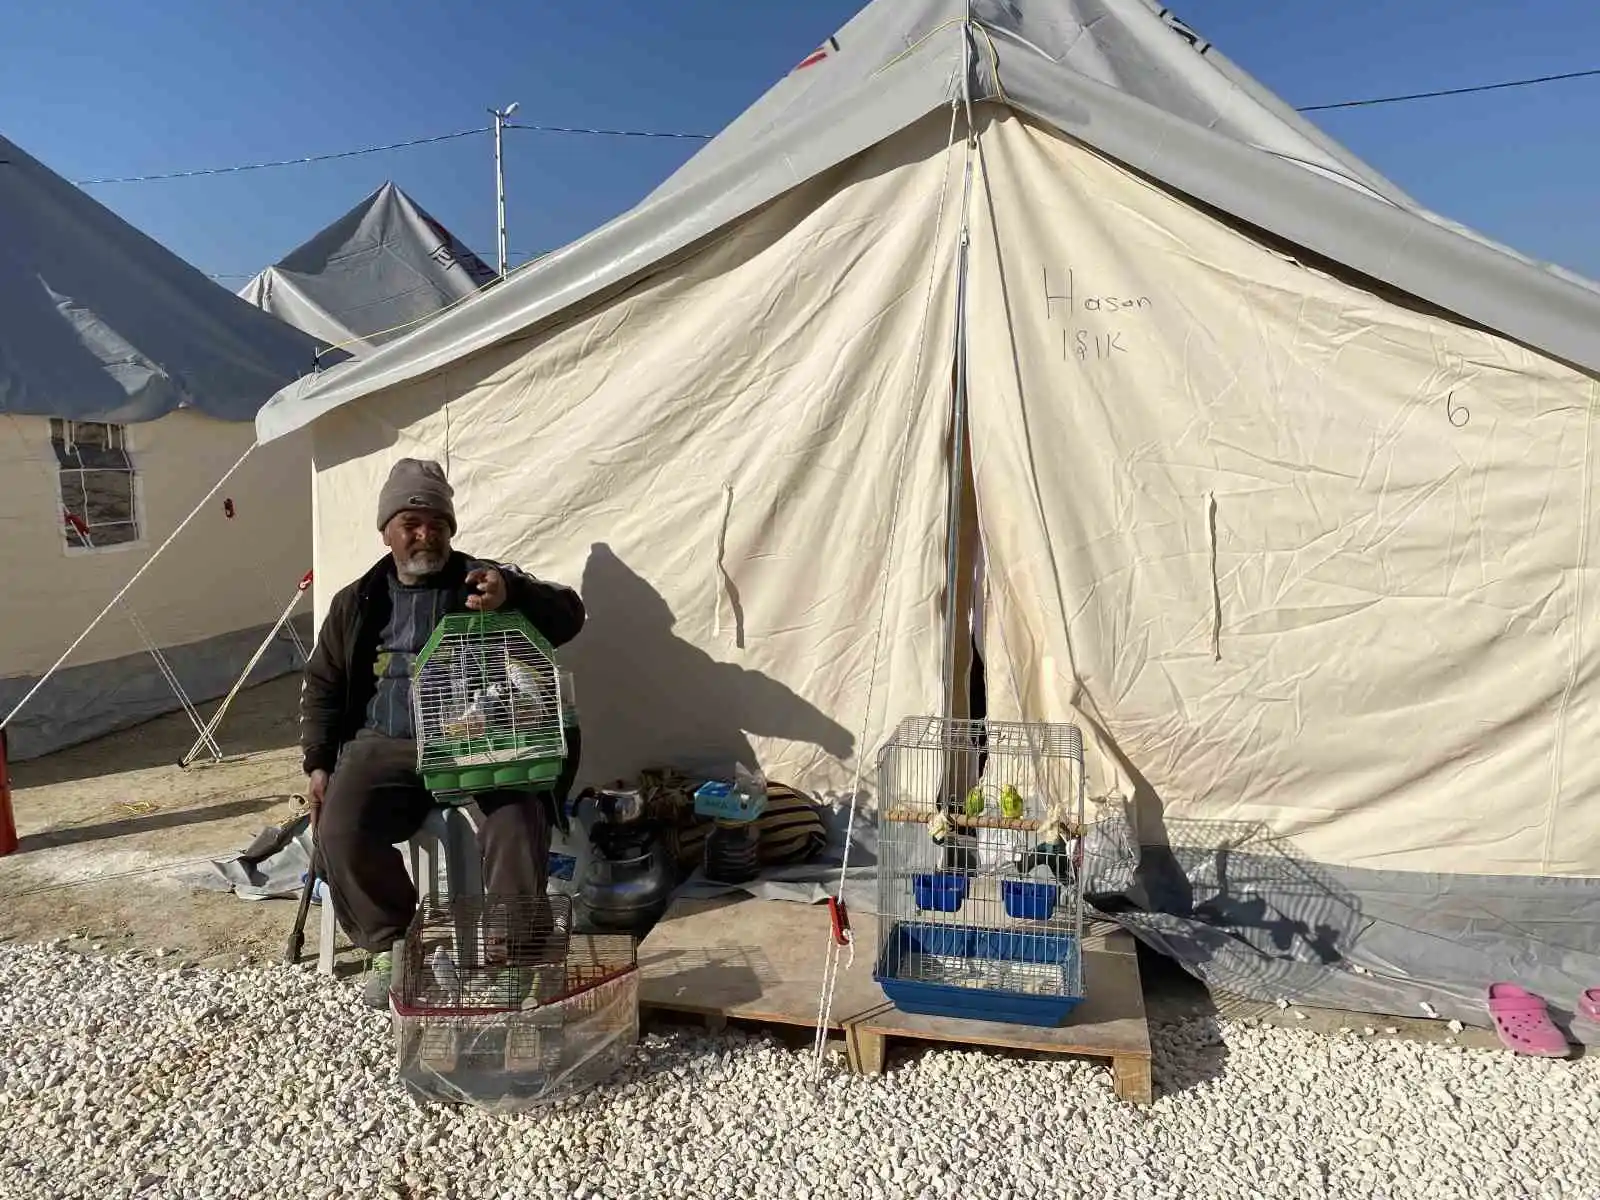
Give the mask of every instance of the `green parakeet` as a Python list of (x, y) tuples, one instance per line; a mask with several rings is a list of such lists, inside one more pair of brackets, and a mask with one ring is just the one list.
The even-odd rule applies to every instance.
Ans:
[(981, 816), (985, 809), (985, 800), (980, 786), (974, 786), (966, 796), (964, 807), (965, 814), (968, 818), (975, 819)]
[(1002, 790), (1000, 797), (1000, 807), (1005, 818), (1012, 820), (1021, 820), (1024, 814), (1024, 801), (1015, 787), (1008, 783)]

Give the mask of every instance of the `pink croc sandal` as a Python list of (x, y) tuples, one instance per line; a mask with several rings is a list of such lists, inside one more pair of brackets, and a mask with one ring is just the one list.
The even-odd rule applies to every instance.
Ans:
[(1578, 1015), (1589, 1022), (1600, 1023), (1600, 988), (1591, 988), (1581, 994), (1578, 1005)]
[(1514, 984), (1498, 982), (1488, 988), (1488, 1008), (1497, 1034), (1508, 1049), (1523, 1055), (1565, 1058), (1571, 1053), (1567, 1039), (1549, 1018), (1546, 1004), (1541, 998)]

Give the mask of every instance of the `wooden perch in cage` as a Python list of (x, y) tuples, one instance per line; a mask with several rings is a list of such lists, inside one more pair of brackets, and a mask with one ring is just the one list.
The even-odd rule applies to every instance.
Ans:
[[(958, 829), (993, 829), (1026, 832), (1037, 832), (1041, 826), (1041, 821), (1029, 819), (1011, 819), (1000, 816), (980, 816), (975, 818), (962, 813), (947, 813), (943, 814), (949, 825)], [(937, 813), (924, 809), (903, 808), (891, 810), (884, 817), (886, 821), (927, 824)], [(1068, 823), (1061, 821), (1060, 826), (1065, 837), (1080, 837), (1083, 831)]]

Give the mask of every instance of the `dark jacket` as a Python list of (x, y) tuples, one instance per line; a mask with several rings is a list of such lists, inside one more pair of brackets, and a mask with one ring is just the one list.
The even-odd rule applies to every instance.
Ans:
[[(359, 579), (339, 591), (333, 599), (304, 672), (300, 703), (300, 738), (305, 773), (334, 770), (340, 748), (364, 726), (367, 708), (376, 688), (375, 665), (380, 635), (390, 616), (389, 580), (395, 573), (393, 558), (386, 556)], [(455, 551), (439, 574), (440, 585), (455, 590), (459, 596), (451, 611), (468, 612), (466, 574), (476, 567), (494, 567), (503, 574), (507, 590), (506, 608), (521, 612), (555, 648), (572, 640), (583, 627), (586, 612), (578, 593), (571, 588), (539, 581), (512, 565), (472, 558)]]

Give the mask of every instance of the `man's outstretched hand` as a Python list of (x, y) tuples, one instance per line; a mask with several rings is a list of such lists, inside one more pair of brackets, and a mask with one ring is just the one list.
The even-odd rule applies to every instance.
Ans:
[(493, 568), (479, 568), (471, 571), (466, 577), (466, 582), (477, 590), (467, 598), (467, 606), (476, 611), (495, 611), (504, 605), (507, 595), (505, 581), (501, 572)]

